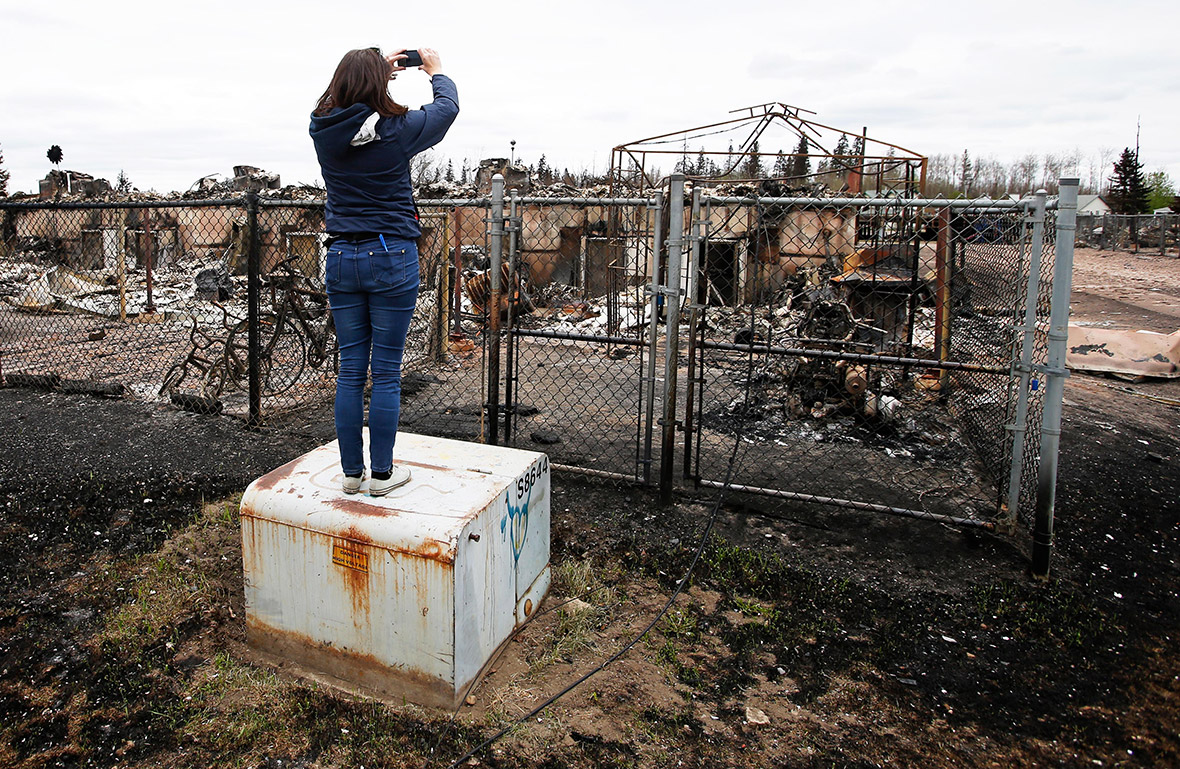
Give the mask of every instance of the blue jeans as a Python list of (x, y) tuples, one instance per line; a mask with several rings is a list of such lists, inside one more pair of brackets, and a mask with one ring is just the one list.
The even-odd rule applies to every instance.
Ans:
[(362, 475), (365, 466), (363, 452), (364, 387), (371, 368), (372, 387), (369, 411), (370, 467), (373, 472), (390, 472), (399, 419), (401, 387), (401, 368), (407, 336), (419, 288), (419, 266), (416, 242), (386, 238), (384, 247), (379, 240), (352, 243), (336, 240), (329, 249), (326, 260), (325, 281), (340, 350), (340, 362), (335, 401), (335, 422), (343, 472), (348, 475)]

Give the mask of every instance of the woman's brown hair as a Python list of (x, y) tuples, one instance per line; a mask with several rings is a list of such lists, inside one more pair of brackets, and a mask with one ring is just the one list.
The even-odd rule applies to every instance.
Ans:
[(328, 87), (318, 101), (313, 115), (324, 115), (337, 107), (345, 108), (357, 103), (365, 103), (385, 118), (406, 114), (408, 108), (398, 104), (390, 97), (387, 90), (392, 67), (377, 48), (351, 50), (345, 54), (338, 65)]

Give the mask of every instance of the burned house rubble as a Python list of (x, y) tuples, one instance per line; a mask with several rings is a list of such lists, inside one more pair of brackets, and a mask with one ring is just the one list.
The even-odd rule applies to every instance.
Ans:
[(39, 192), (37, 197), (42, 200), (51, 199), (60, 199), (67, 197), (97, 198), (112, 193), (111, 183), (105, 179), (97, 179), (91, 175), (69, 170), (54, 170), (50, 171), (39, 183)]
[[(164, 196), (104, 194), (108, 202), (168, 202), (169, 206), (73, 210), (35, 209), (3, 212), (9, 266), (0, 278), (0, 290), (10, 304), (30, 309), (67, 308), (83, 295), (85, 311), (98, 311), (102, 291), (91, 284), (123, 285), (120, 311), (124, 316), (184, 301), (229, 300), (244, 278), (248, 248), (246, 211), (230, 206), (184, 206), (185, 201), (219, 200), (247, 190), (281, 200), (308, 201), (308, 207), (261, 208), (258, 215), (262, 272), (293, 258), (301, 272), (317, 280), (321, 275), (324, 249), (323, 190), (305, 187), (278, 187), (278, 176), (240, 165), (231, 179), (203, 178), (184, 194)], [(867, 247), (861, 242), (869, 221), (844, 207), (715, 205), (704, 211), (700, 223), (709, 231), (692, 273), (682, 285), (691, 302), (722, 308), (757, 304), (783, 292), (821, 293), (850, 316), (856, 343), (881, 351), (908, 332), (893, 293), (925, 285), (934, 267), (933, 243), (918, 241), (918, 275), (914, 275), (912, 255), (895, 246)], [(604, 332), (648, 323), (651, 311), (634, 299), (638, 276), (649, 275), (651, 252), (636, 236), (652, 229), (652, 211), (634, 207), (624, 212), (594, 202), (608, 194), (607, 187), (576, 189), (560, 183), (531, 191), (520, 203), (516, 266), (522, 286), (540, 300), (540, 315), (565, 328)], [(486, 214), (474, 188), (443, 183), (418, 189), (422, 218), (421, 260), (433, 270), (455, 262), (469, 276), (486, 269)], [(734, 197), (761, 193), (759, 185), (737, 182), (712, 185), (709, 194)], [(436, 211), (429, 206), (432, 199), (446, 199), (448, 207)]]

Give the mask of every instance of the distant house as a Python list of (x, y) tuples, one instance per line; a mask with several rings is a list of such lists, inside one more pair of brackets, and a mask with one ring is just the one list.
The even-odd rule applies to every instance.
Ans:
[(1079, 194), (1077, 204), (1077, 214), (1091, 216), (1102, 215), (1111, 213), (1112, 209), (1103, 196), (1095, 194)]

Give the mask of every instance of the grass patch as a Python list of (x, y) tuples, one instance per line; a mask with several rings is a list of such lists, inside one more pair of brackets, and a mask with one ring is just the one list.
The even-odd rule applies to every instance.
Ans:
[(659, 628), (665, 637), (684, 639), (695, 642), (699, 640), (701, 635), (698, 617), (690, 610), (674, 609), (668, 611), (662, 620)]
[(1014, 635), (1035, 641), (1052, 641), (1071, 649), (1087, 648), (1110, 633), (1121, 631), (1116, 619), (1100, 609), (1087, 597), (1068, 589), (1058, 582), (1040, 586), (1006, 580), (973, 589), (974, 607), (984, 621), (999, 620), (1005, 623)]
[(703, 677), (701, 671), (695, 666), (687, 665), (682, 661), (680, 652), (675, 642), (668, 638), (663, 645), (656, 649), (656, 660), (663, 665), (682, 683), (694, 689), (700, 689), (703, 683)]
[(225, 570), (224, 559), (229, 543), (238, 536), (237, 502), (232, 499), (203, 505), (196, 510), (189, 526), (177, 534), (158, 552), (137, 557), (122, 572), (129, 575), (114, 591), (125, 597), (125, 602), (107, 615), (102, 627), (91, 641), (97, 648), (110, 644), (126, 658), (133, 658), (147, 648), (161, 643), (174, 645), (179, 639), (179, 629), (185, 622), (213, 604), (225, 590), (212, 585), (217, 573)]
[(578, 655), (595, 649), (597, 633), (609, 622), (610, 609), (618, 603), (618, 597), (615, 588), (604, 580), (614, 571), (602, 568), (590, 560), (565, 560), (553, 566), (552, 592), (555, 598), (569, 602), (555, 607), (556, 620), (551, 633), (538, 642), (529, 671), (535, 673), (556, 662), (572, 662)]

